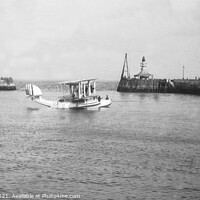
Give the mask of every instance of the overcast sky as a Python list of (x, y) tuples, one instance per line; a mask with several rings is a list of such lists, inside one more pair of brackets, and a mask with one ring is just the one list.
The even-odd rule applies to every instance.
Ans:
[(147, 71), (155, 76), (155, 78), (182, 78), (182, 67), (185, 66), (185, 77), (193, 78), (196, 76), (200, 77), (200, 0), (0, 0), (0, 76), (11, 76), (15, 79), (49, 79), (64, 80), (82, 78), (97, 78), (101, 80), (118, 80), (120, 76), (124, 59), (124, 54), (128, 52), (128, 57), (131, 76), (139, 72), (142, 56), (146, 56), (147, 67)]

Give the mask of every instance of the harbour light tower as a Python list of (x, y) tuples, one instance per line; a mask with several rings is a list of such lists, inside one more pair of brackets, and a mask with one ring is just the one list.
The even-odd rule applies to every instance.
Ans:
[(142, 79), (146, 79), (153, 78), (153, 75), (149, 74), (146, 70), (145, 67), (146, 69), (146, 63), (144, 55), (142, 58), (142, 62), (140, 64), (141, 70), (138, 74), (134, 75), (135, 78)]
[(140, 63), (141, 71), (145, 71), (146, 66), (145, 57), (143, 55), (142, 59), (142, 63)]

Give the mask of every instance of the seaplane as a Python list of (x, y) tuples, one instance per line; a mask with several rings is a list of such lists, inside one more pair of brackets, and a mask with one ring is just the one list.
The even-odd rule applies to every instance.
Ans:
[(108, 107), (110, 106), (112, 102), (108, 96), (107, 94), (105, 98), (101, 98), (99, 94), (98, 96), (96, 93), (96, 79), (83, 79), (85, 80), (67, 81), (59, 82), (58, 84), (60, 87), (63, 94), (62, 96), (57, 99), (59, 100), (53, 101), (47, 100), (42, 97), (42, 93), (40, 89), (40, 88), (35, 85), (31, 84), (27, 84), (25, 90), (27, 96), (37, 103), (52, 108), (59, 108), (63, 109), (65, 108), (80, 109), (95, 108)]

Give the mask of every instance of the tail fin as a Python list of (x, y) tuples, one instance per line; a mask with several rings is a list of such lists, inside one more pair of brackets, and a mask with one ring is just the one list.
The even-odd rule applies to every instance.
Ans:
[(42, 96), (42, 92), (41, 92), (40, 88), (39, 88), (36, 86), (31, 84), (27, 84), (26, 87), (25, 92), (26, 90), (26, 95), (33, 97), (37, 97)]

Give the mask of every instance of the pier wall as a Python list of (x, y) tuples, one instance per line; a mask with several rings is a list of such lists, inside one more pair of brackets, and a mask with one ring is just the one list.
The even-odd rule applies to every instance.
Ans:
[(178, 93), (191, 94), (195, 94), (200, 95), (200, 80), (198, 79), (176, 79), (172, 80), (162, 79), (136, 79), (134, 78), (130, 79), (122, 78), (119, 83), (118, 86), (117, 91), (122, 92), (142, 92), (149, 93), (147, 92), (158, 93)]
[(172, 90), (172, 92), (177, 93), (191, 94), (195, 94), (200, 95), (200, 79), (175, 79), (173, 80), (174, 86), (174, 90)]
[(167, 91), (170, 87), (170, 86), (166, 79), (131, 79), (121, 79), (118, 85), (117, 91), (122, 92), (167, 92)]

